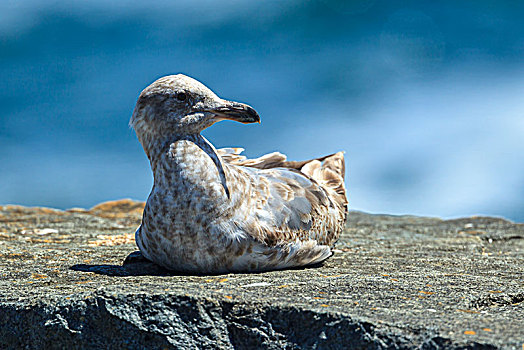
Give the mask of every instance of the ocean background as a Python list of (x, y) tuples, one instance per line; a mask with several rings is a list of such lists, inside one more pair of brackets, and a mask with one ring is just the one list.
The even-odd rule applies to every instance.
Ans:
[(500, 216), (524, 222), (524, 1), (390, 1), (386, 0), (338, 1), (219, 1), (215, 0), (90, 2), (35, 0), (4, 1), (0, 2), (0, 203), (61, 208), (90, 207), (102, 201), (124, 198), (145, 200), (153, 183), (148, 161), (128, 122), (139, 92), (158, 77), (181, 72), (202, 81), (222, 97), (248, 103), (261, 114), (262, 125), (245, 125), (224, 121), (213, 126), (203, 133), (216, 147), (241, 146), (252, 157), (279, 150), (293, 160), (312, 158), (345, 149), (350, 208), (369, 212), (454, 217), (479, 214)]

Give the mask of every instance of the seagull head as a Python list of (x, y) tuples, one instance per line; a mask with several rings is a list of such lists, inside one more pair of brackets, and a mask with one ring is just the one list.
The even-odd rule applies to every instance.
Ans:
[(164, 76), (154, 82), (142, 91), (139, 97), (131, 119), (130, 124), (136, 132), (141, 142), (144, 137), (153, 137), (175, 135), (185, 135), (198, 133), (218, 121), (227, 119), (245, 123), (251, 123), (260, 122), (260, 118), (256, 111), (247, 104), (225, 100), (217, 96), (214, 92), (198, 81), (182, 74)]

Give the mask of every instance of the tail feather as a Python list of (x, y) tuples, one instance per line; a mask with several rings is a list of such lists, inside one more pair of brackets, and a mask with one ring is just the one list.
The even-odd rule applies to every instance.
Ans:
[(336, 197), (338, 204), (345, 206), (348, 204), (344, 180), (345, 170), (344, 152), (339, 152), (334, 154), (321, 158), (310, 161), (302, 166), (301, 171), (323, 185), (334, 190), (338, 197)]

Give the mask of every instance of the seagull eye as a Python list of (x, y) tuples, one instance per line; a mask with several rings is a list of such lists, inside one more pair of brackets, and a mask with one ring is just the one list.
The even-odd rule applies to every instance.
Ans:
[(176, 99), (181, 102), (186, 100), (187, 99), (187, 95), (183, 92), (178, 92), (176, 95)]

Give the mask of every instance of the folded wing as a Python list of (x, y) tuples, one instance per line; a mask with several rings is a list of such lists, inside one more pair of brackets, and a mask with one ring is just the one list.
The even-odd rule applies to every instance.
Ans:
[(345, 222), (347, 211), (347, 202), (344, 183), (344, 158), (342, 152), (312, 160), (299, 162), (287, 161), (286, 156), (277, 152), (271, 153), (255, 159), (249, 159), (241, 155), (242, 148), (226, 148), (217, 150), (222, 159), (231, 166), (239, 166), (244, 172), (248, 173), (251, 180), (251, 184), (254, 212), (242, 225), (248, 225), (245, 232), (250, 232), (257, 240), (262, 241), (271, 246), (289, 242), (316, 240), (318, 244), (332, 246), (342, 231)]

